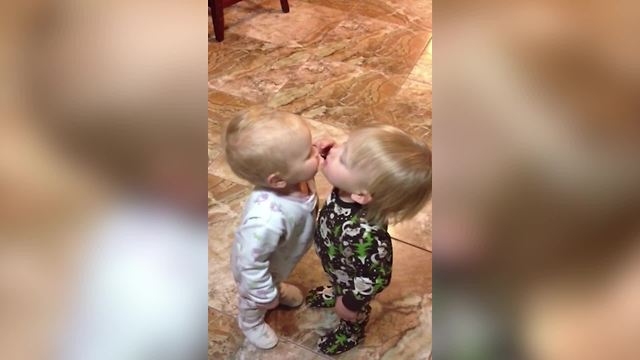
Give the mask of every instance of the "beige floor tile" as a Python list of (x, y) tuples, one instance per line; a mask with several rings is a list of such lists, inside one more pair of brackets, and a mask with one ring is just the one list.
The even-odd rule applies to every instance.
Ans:
[(310, 49), (299, 47), (291, 47), (270, 43), (244, 36), (230, 33), (222, 43), (215, 42), (209, 44), (209, 88), (230, 94), (254, 102), (264, 102), (278, 91), (301, 65), (312, 57)]
[(243, 336), (238, 327), (234, 318), (215, 309), (209, 308), (208, 311), (208, 359), (213, 360), (219, 360), (234, 359), (235, 355), (241, 347), (243, 342)]
[(415, 66), (409, 75), (409, 79), (410, 79), (431, 84), (433, 80), (432, 79), (432, 67), (433, 62), (432, 57), (432, 40), (430, 40), (427, 47), (420, 57)]
[(421, 140), (430, 146), (432, 142), (432, 84), (419, 82), (409, 79), (406, 80), (397, 94), (385, 103), (377, 107), (381, 110), (375, 112), (374, 116), (377, 121), (395, 126), (405, 131), (411, 135)]
[(306, 2), (290, 2), (291, 11), (287, 13), (282, 13), (279, 0), (265, 0), (258, 4), (244, 1), (225, 9), (225, 19), (228, 25), (227, 31), (271, 43), (297, 47), (309, 46), (318, 43), (327, 32), (334, 28), (337, 24), (348, 16), (347, 12)]
[(388, 75), (381, 72), (365, 69), (359, 66), (345, 63), (320, 60), (321, 61), (310, 61), (301, 66), (295, 74), (268, 103), (271, 106), (302, 115), (308, 118), (330, 124), (345, 129), (349, 129), (372, 120), (371, 109), (384, 103), (399, 91), (406, 77), (398, 75)]
[(430, 200), (425, 207), (412, 219), (396, 224), (389, 226), (389, 232), (391, 236), (429, 251), (432, 251), (432, 203)]
[(432, 31), (432, 0), (365, 0), (363, 1), (358, 1), (351, 11), (356, 14), (375, 18), (404, 26), (410, 28)]
[(213, 308), (235, 316), (237, 312), (237, 293), (230, 267), (230, 250), (233, 242), (234, 232), (241, 215), (243, 206), (250, 191), (250, 187), (232, 182), (213, 175), (209, 175), (209, 287), (209, 306)]
[(257, 360), (261, 359), (268, 360), (274, 359), (291, 360), (312, 360), (327, 359), (327, 358), (310, 350), (284, 339), (280, 339), (279, 343), (272, 349), (266, 350), (258, 349), (247, 341), (238, 327), (234, 317), (223, 313), (209, 307), (208, 336), (209, 343), (208, 350), (208, 360), (238, 360), (242, 359), (251, 360)]
[(406, 28), (402, 26), (355, 14), (340, 23), (324, 37), (321, 43), (316, 46), (313, 52), (319, 58), (331, 61), (340, 61), (389, 74), (406, 75), (410, 73), (426, 46), (431, 34), (427, 31), (418, 31)]

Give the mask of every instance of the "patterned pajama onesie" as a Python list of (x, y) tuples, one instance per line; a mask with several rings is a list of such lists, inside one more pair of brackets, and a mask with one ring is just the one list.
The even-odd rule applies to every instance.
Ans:
[(335, 187), (320, 213), (315, 234), (315, 248), (332, 285), (313, 289), (308, 295), (306, 301), (311, 307), (334, 307), (336, 296), (342, 296), (344, 306), (353, 311), (359, 312), (358, 320), (354, 322), (341, 320), (337, 329), (320, 339), (319, 346), (322, 352), (328, 354), (338, 354), (354, 347), (362, 340), (371, 309), (369, 303), (377, 293), (381, 292), (391, 281), (392, 255), (392, 245), (390, 236), (385, 227), (369, 224), (365, 218), (362, 206), (356, 203), (346, 203), (338, 197), (338, 189)]
[(270, 191), (255, 189), (246, 202), (241, 224), (237, 230), (231, 254), (231, 267), (237, 285), (239, 296), (239, 309), (238, 322), (240, 329), (244, 331), (261, 324), (267, 310), (259, 309), (257, 305), (265, 305), (275, 300), (278, 296), (278, 284), (286, 279), (300, 259), (310, 247), (314, 229), (314, 220), (317, 201), (317, 197), (315, 193), (304, 199), (278, 195)]

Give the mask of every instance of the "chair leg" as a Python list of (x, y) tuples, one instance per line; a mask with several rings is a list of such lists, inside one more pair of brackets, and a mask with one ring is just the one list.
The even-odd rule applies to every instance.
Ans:
[(289, 7), (288, 0), (280, 0), (281, 5), (283, 13), (289, 13)]
[(224, 25), (223, 6), (222, 1), (213, 0), (209, 0), (209, 6), (211, 7), (213, 23), (214, 30), (216, 41), (220, 42), (224, 40)]
[(214, 14), (213, 16), (214, 10), (213, 0), (208, 0), (208, 7), (210, 12), (209, 12), (211, 16), (212, 22), (213, 25)]

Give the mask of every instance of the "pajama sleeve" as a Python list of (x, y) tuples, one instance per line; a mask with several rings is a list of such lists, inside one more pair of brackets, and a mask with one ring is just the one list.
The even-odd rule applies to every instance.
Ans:
[(255, 218), (245, 220), (245, 223), (236, 231), (237, 255), (237, 272), (239, 279), (239, 292), (244, 296), (261, 305), (267, 304), (275, 300), (278, 296), (278, 292), (269, 270), (271, 254), (275, 251), (278, 246), (281, 237), (284, 233), (284, 228), (273, 224), (271, 221), (267, 224), (263, 219)]
[(360, 311), (364, 305), (371, 301), (374, 296), (388, 286), (391, 280), (392, 260), (392, 250), (390, 237), (386, 231), (381, 230), (379, 231), (365, 231), (360, 240), (351, 242), (354, 248), (352, 262), (353, 266), (349, 270), (349, 276), (352, 280), (350, 288), (344, 290), (342, 301), (344, 306), (350, 310), (355, 311)]

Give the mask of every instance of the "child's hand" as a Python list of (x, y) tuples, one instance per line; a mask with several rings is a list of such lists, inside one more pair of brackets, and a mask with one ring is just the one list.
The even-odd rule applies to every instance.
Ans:
[(276, 308), (279, 304), (279, 299), (277, 296), (272, 302), (265, 304), (257, 304), (257, 308), (265, 310), (270, 310)]
[(342, 319), (347, 321), (354, 322), (356, 321), (358, 314), (357, 312), (350, 310), (344, 306), (344, 305), (342, 301), (342, 296), (338, 296), (336, 300), (335, 309), (336, 314)]
[(335, 144), (335, 140), (328, 138), (322, 138), (317, 140), (313, 143), (314, 148), (315, 147), (316, 147), (320, 155), (325, 159), (329, 151)]

